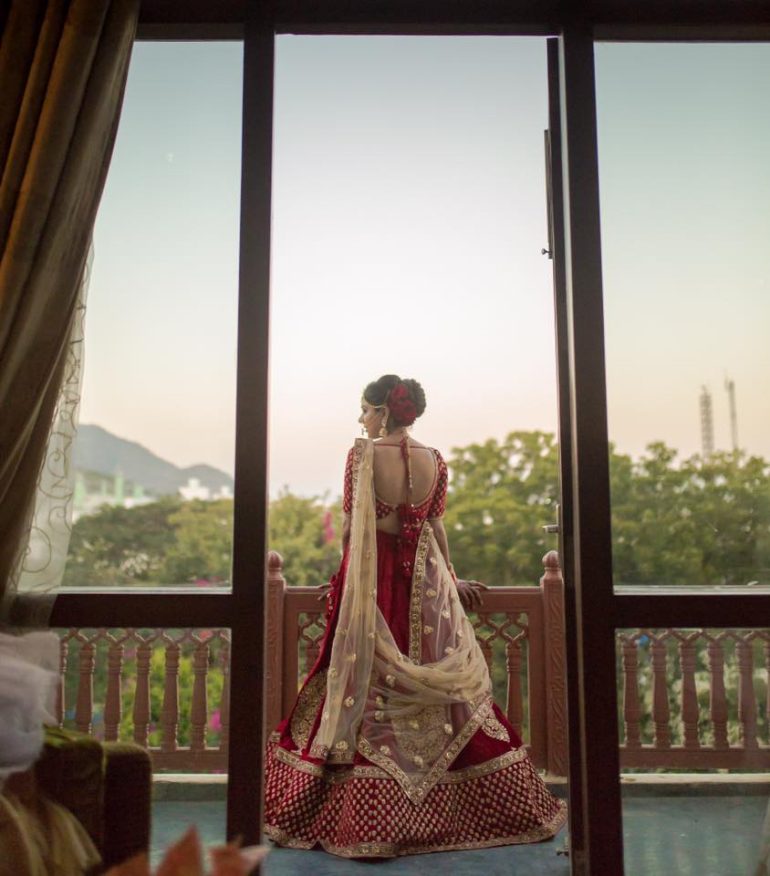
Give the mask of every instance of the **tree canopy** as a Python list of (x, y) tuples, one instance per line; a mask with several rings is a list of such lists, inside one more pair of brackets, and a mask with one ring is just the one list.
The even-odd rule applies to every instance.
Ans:
[[(766, 460), (737, 453), (717, 453), (706, 459), (696, 455), (683, 460), (662, 442), (653, 442), (638, 460), (610, 449), (614, 575), (616, 583), (704, 585), (770, 581), (770, 465)], [(445, 520), (453, 563), (461, 577), (475, 578), (493, 586), (534, 584), (541, 575), (543, 553), (557, 547), (556, 537), (542, 533), (541, 525), (555, 522), (558, 487), (558, 447), (553, 433), (516, 430), (501, 442), (493, 440), (454, 449), (448, 459), (451, 477)], [(229, 583), (233, 518), (233, 500), (195, 501), (168, 498), (133, 508), (108, 507), (78, 520), (74, 527), (64, 585), (190, 584)], [(284, 556), (284, 573), (290, 585), (319, 585), (329, 580), (340, 559), (341, 502), (326, 497), (299, 497), (285, 489), (269, 506), (269, 546)]]

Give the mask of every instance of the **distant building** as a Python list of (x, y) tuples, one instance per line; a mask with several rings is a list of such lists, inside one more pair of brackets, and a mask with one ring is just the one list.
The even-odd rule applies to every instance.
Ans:
[(203, 486), (198, 478), (189, 478), (186, 485), (179, 487), (178, 491), (182, 498), (188, 501), (195, 500), (208, 500), (212, 497), (210, 488)]
[[(131, 508), (158, 500), (159, 496), (146, 490), (141, 484), (125, 479), (121, 472), (111, 475), (82, 469), (76, 469), (73, 499), (73, 522), (85, 515), (95, 514), (105, 506)], [(179, 487), (178, 494), (184, 501), (199, 500), (209, 501), (233, 498), (233, 492), (229, 485), (222, 485), (215, 491), (201, 483), (199, 478), (189, 478), (186, 485)]]
[(232, 499), (234, 494), (228, 485), (221, 485), (215, 493), (208, 487), (202, 485), (199, 479), (190, 477), (187, 484), (179, 488), (178, 492), (186, 501), (195, 500), (202, 500), (207, 501), (211, 500)]
[(73, 497), (73, 523), (82, 516), (97, 513), (102, 507), (111, 506), (131, 508), (154, 501), (156, 497), (146, 494), (142, 485), (125, 479), (122, 473), (118, 472), (113, 476), (82, 469), (76, 469)]

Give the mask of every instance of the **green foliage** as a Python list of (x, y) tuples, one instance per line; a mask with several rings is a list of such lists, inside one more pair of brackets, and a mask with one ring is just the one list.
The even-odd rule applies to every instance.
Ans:
[[(229, 500), (183, 502), (174, 498), (166, 498), (160, 501), (132, 508), (106, 507), (95, 514), (82, 517), (74, 525), (63, 583), (64, 587), (152, 585), (207, 583), (225, 584), (230, 580), (233, 522), (233, 501)], [(282, 554), (287, 581), (293, 585), (316, 586), (327, 582), (340, 563), (341, 502), (329, 505), (321, 498), (303, 498), (284, 491), (269, 507), (269, 546)]]
[(554, 522), (558, 497), (558, 451), (553, 434), (538, 432), (513, 432), (501, 443), (491, 439), (484, 443), (455, 449), (449, 462), (452, 478), (445, 520), (454, 567), (461, 577), (474, 578), (495, 586), (533, 585), (542, 573), (542, 557), (546, 551), (556, 547), (555, 538), (542, 534), (541, 525)]
[[(697, 455), (680, 461), (675, 450), (655, 441), (637, 461), (610, 448), (614, 574), (616, 583), (700, 585), (763, 582), (770, 580), (770, 464), (761, 458), (721, 452), (705, 460)], [(446, 520), (453, 562), (460, 575), (492, 585), (533, 585), (542, 573), (541, 559), (547, 550), (558, 547), (556, 538), (542, 533), (541, 525), (554, 522), (558, 497), (558, 448), (552, 433), (513, 431), (502, 443), (494, 440), (455, 449), (448, 462), (452, 473)], [(229, 582), (233, 523), (233, 500), (183, 502), (173, 497), (130, 509), (109, 507), (76, 521), (64, 581), (65, 586)], [(285, 577), (290, 585), (316, 586), (326, 582), (339, 564), (342, 513), (339, 501), (330, 504), (327, 497), (299, 497), (285, 490), (269, 506), (269, 546), (283, 555)]]
[(301, 498), (285, 490), (271, 503), (268, 524), (268, 540), (270, 547), (282, 554), (284, 575), (289, 585), (304, 586), (318, 586), (327, 582), (340, 564), (340, 552), (342, 513), (340, 500), (328, 508), (320, 498)]
[(168, 551), (160, 576), (163, 582), (193, 582), (202, 580), (219, 583), (229, 581), (232, 550), (233, 512), (233, 501), (228, 498), (214, 501), (196, 500), (184, 503), (168, 517), (168, 524), (175, 533), (175, 538)]
[(182, 506), (181, 499), (165, 498), (150, 504), (129, 508), (107, 506), (95, 514), (81, 517), (73, 527), (63, 585), (67, 587), (100, 586), (126, 586), (137, 583), (146, 584), (158, 581), (176, 537), (168, 519)]
[(770, 573), (770, 467), (764, 459), (732, 453), (718, 453), (705, 460), (699, 456), (693, 456), (677, 464), (676, 452), (659, 441), (648, 445), (646, 454), (636, 461), (627, 456), (611, 454), (611, 475), (614, 574), (616, 583), (694, 585), (738, 584), (756, 580), (767, 584)]
[[(697, 455), (678, 462), (676, 451), (654, 441), (639, 460), (610, 451), (614, 575), (616, 583), (706, 585), (770, 581), (770, 465), (762, 458), (720, 452), (705, 460)], [(513, 432), (503, 443), (492, 441), (455, 450), (449, 464), (453, 475), (446, 517), (453, 562), (460, 575), (479, 579), (490, 585), (531, 584), (540, 576), (542, 554), (557, 546), (556, 539), (541, 532), (541, 524), (555, 522), (555, 504), (558, 499), (558, 450), (552, 435), (539, 432)]]

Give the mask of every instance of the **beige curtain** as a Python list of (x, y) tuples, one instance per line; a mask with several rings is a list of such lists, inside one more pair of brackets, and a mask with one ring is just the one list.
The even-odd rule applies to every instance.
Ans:
[[(0, 41), (0, 169), (0, 473), (0, 621), (42, 624), (63, 567), (62, 539), (68, 538), (67, 507), (60, 502), (46, 515), (35, 514), (39, 494), (47, 488), (45, 470), (68, 474), (70, 441), (55, 436), (54, 419), (67, 418), (68, 371), (81, 318), (90, 238), (113, 147), (136, 27), (139, 0), (13, 0)], [(43, 567), (45, 540), (50, 538), (52, 566)], [(27, 598), (20, 599), (19, 582), (27, 584)]]

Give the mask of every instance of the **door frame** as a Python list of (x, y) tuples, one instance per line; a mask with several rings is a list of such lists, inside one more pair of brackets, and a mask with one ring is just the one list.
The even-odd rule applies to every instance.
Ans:
[(176, 593), (62, 592), (56, 599), (50, 626), (223, 626), (232, 630), (231, 710), (227, 833), (251, 843), (261, 840), (263, 719), (267, 502), (270, 209), (274, 36), (280, 34), (498, 35), (559, 37), (564, 217), (564, 276), (568, 374), (563, 375), (571, 422), (568, 483), (574, 501), (563, 515), (565, 580), (574, 603), (574, 624), (567, 632), (577, 687), (572, 738), (581, 755), (580, 782), (574, 782), (584, 820), (582, 855), (571, 859), (572, 873), (623, 872), (617, 739), (616, 706), (614, 630), (634, 626), (744, 626), (754, 624), (768, 600), (759, 594), (733, 595), (613, 593), (612, 582), (606, 398), (593, 50), (593, 40), (770, 40), (770, 9), (723, 0), (699, 4), (653, 0), (630, 11), (624, 0), (603, 0), (579, 18), (559, 0), (459, 0), (448, 7), (444, 0), (375, 0), (364, 9), (346, 0), (273, 0), (268, 4), (239, 0), (142, 0), (138, 40), (244, 40), (241, 238), (253, 244), (240, 248), (236, 436), (236, 473), (232, 592), (190, 594), (182, 601)]

